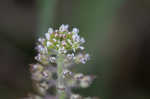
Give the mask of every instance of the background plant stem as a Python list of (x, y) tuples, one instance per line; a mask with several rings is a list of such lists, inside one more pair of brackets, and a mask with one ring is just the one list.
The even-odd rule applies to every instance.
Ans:
[(38, 0), (37, 4), (38, 6), (38, 10), (37, 8), (38, 12), (38, 16), (37, 20), (38, 18), (37, 31), (37, 36), (41, 36), (44, 32), (46, 32), (49, 26), (52, 25), (53, 21), (53, 15), (55, 14), (53, 14), (55, 10), (56, 2), (58, 0)]

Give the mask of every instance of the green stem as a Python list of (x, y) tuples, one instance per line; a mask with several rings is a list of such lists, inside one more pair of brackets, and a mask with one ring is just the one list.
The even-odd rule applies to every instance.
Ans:
[(57, 89), (58, 99), (65, 99), (66, 95), (65, 94), (65, 89), (62, 89), (66, 87), (65, 86), (63, 77), (62, 73), (63, 75), (63, 70), (64, 60), (64, 56), (60, 54), (58, 55), (57, 64), (57, 73), (58, 77), (57, 82), (58, 91)]

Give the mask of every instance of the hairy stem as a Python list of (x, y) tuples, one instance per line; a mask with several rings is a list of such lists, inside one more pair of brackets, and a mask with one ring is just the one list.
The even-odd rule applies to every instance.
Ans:
[(65, 94), (65, 86), (63, 76), (63, 70), (64, 60), (64, 56), (60, 54), (58, 55), (57, 64), (57, 73), (58, 77), (57, 82), (57, 86), (58, 90), (57, 91), (58, 99), (65, 99), (66, 95)]

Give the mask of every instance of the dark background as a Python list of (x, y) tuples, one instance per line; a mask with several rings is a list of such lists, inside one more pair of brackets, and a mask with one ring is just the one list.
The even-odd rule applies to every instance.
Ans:
[(41, 36), (50, 26), (57, 28), (62, 24), (70, 24), (71, 27), (75, 26), (79, 28), (82, 36), (84, 36), (87, 42), (85, 45), (88, 51), (91, 55), (91, 60), (88, 64), (79, 66), (78, 70), (86, 73), (93, 74), (97, 75), (97, 79), (94, 82), (92, 86), (86, 89), (79, 90), (85, 96), (98, 96), (102, 99), (150, 99), (150, 31), (150, 0), (0, 0), (0, 99), (17, 99), (26, 96), (28, 92), (32, 91), (32, 85), (30, 77), (29, 68), (28, 64), (35, 63), (34, 57), (36, 53), (35, 49), (34, 49), (37, 37)]

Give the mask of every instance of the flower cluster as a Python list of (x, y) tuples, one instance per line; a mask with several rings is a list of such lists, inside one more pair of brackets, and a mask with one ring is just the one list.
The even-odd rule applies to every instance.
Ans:
[(47, 33), (45, 33), (45, 38), (39, 38), (38, 42), (39, 41), (44, 47), (43, 48), (40, 44), (37, 49), (41, 52), (43, 53), (47, 53), (49, 52), (48, 50), (52, 49), (56, 51), (60, 54), (65, 54), (69, 51), (72, 51), (72, 49), (75, 53), (78, 49), (83, 50), (84, 50), (84, 47), (80, 45), (86, 42), (85, 41), (84, 38), (83, 38), (78, 35), (79, 31), (77, 28), (72, 28), (74, 29), (70, 32), (69, 33), (68, 28), (70, 26), (66, 25), (61, 25), (59, 29), (58, 30), (54, 30), (51, 28), (49, 28)]
[(38, 39), (38, 44), (37, 42), (36, 50), (38, 51), (38, 55), (34, 58), (39, 62), (31, 65), (31, 69), (30, 69), (32, 76), (33, 83), (35, 90), (36, 91), (34, 95), (32, 94), (33, 95), (30, 94), (29, 98), (25, 98), (28, 99), (51, 99), (47, 97), (52, 97), (53, 95), (53, 99), (96, 99), (92, 97), (83, 97), (78, 94), (76, 94), (72, 92), (72, 88), (79, 88), (79, 87), (83, 88), (87, 88), (91, 84), (95, 77), (90, 75), (85, 75), (81, 73), (74, 73), (71, 71), (74, 67), (73, 64), (77, 64), (81, 63), (85, 64), (90, 58), (89, 54), (84, 52), (84, 47), (81, 45), (85, 42), (84, 38), (79, 36), (79, 31), (77, 28), (73, 28), (72, 31), (69, 31), (69, 26), (67, 25), (61, 25), (59, 29), (54, 30), (53, 28), (49, 28), (47, 34), (46, 32), (44, 37)]

